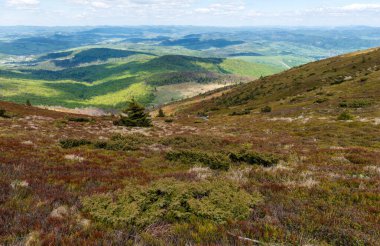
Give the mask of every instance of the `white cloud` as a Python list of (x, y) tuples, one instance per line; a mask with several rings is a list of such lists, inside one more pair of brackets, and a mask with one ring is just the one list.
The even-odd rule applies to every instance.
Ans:
[(232, 3), (225, 1), (226, 2), (215, 3), (208, 6), (202, 8), (198, 8), (193, 11), (196, 13), (203, 14), (224, 15), (233, 15), (237, 14), (244, 15), (245, 13), (246, 7), (242, 2), (238, 1)]
[(95, 1), (91, 3), (92, 6), (96, 8), (101, 8), (105, 9), (106, 8), (110, 8), (110, 5), (104, 2), (99, 1)]
[(38, 0), (7, 0), (6, 2), (9, 6), (24, 7), (32, 7), (36, 6), (40, 4), (40, 1)]
[(380, 11), (380, 4), (363, 4), (355, 3), (357, 4), (352, 4), (345, 6), (341, 8), (342, 10), (351, 11)]

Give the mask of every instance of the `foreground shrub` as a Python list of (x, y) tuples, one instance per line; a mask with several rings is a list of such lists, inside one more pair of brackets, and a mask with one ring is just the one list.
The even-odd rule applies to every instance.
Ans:
[(315, 101), (314, 102), (314, 103), (319, 104), (323, 103), (329, 100), (326, 98), (319, 98)]
[(120, 126), (135, 127), (151, 127), (152, 125), (151, 120), (148, 113), (145, 112), (145, 108), (134, 100), (131, 100), (133, 101), (129, 103), (129, 107), (122, 112), (128, 116), (120, 115), (120, 116), (119, 120), (115, 121), (114, 120), (114, 125)]
[(263, 113), (268, 113), (272, 112), (272, 108), (270, 106), (266, 106), (262, 108), (261, 111)]
[(247, 115), (251, 113), (251, 110), (246, 109), (244, 110), (239, 112), (235, 111), (233, 111), (233, 112), (228, 115), (230, 116), (236, 116)]
[(338, 116), (338, 120), (345, 121), (349, 120), (353, 120), (354, 118), (355, 117), (348, 112), (349, 111), (345, 111), (343, 112)]
[(162, 108), (160, 108), (158, 113), (157, 117), (161, 117), (161, 118), (166, 116)]
[(94, 142), (94, 147), (100, 149), (112, 150), (117, 151), (129, 151), (138, 150), (143, 144), (147, 144), (152, 143), (152, 141), (148, 139), (148, 138), (141, 134), (133, 134), (124, 136), (119, 134), (115, 134), (117, 135), (113, 135), (109, 141), (99, 141), (95, 143)]
[(0, 108), (0, 117), (5, 118), (7, 118), (6, 111), (6, 110)]
[(174, 119), (165, 119), (164, 121), (167, 123), (171, 123), (174, 122)]
[(195, 148), (201, 150), (208, 149), (208, 150), (212, 147), (219, 149), (225, 145), (227, 143), (220, 139), (208, 135), (206, 136), (198, 135), (194, 135), (188, 134), (190, 135), (170, 136), (160, 139), (160, 143), (166, 146), (170, 146), (174, 148), (189, 149), (193, 149)]
[(65, 139), (60, 141), (60, 146), (65, 149), (73, 148), (86, 145), (90, 145), (91, 143), (91, 141), (83, 139)]
[(166, 159), (172, 161), (177, 161), (188, 164), (195, 164), (199, 163), (208, 167), (215, 170), (223, 170), (227, 171), (229, 169), (230, 165), (230, 164), (228, 160), (224, 155), (218, 154), (211, 154), (203, 152), (197, 151), (187, 151), (181, 150), (183, 151), (172, 151), (167, 153), (166, 155)]
[(216, 223), (224, 223), (230, 220), (242, 220), (247, 219), (251, 212), (252, 206), (259, 202), (261, 198), (259, 194), (250, 195), (233, 183), (226, 181), (205, 181), (193, 183), (184, 182), (173, 179), (163, 179), (155, 182), (148, 187), (136, 186), (128, 186), (123, 190), (118, 192), (114, 195), (110, 194), (104, 194), (87, 197), (81, 199), (83, 210), (91, 215), (93, 219), (102, 224), (109, 226), (121, 228), (131, 226), (145, 227), (158, 222), (167, 222), (171, 223), (175, 222), (188, 221), (192, 219), (197, 219), (209, 221)]
[(260, 165), (266, 167), (274, 166), (274, 165), (278, 164), (279, 160), (280, 159), (275, 156), (270, 154), (262, 154), (254, 152), (249, 152), (243, 151), (245, 152), (235, 153), (230, 153), (229, 156), (230, 160), (235, 163), (240, 162), (244, 162), (253, 165)]
[(78, 122), (83, 123), (90, 122), (91, 120), (92, 119), (81, 117), (72, 117), (68, 118), (68, 121), (74, 122)]
[(372, 102), (368, 100), (353, 100), (355, 101), (348, 102), (344, 101), (339, 104), (340, 107), (345, 108), (362, 108), (367, 107), (372, 105)]

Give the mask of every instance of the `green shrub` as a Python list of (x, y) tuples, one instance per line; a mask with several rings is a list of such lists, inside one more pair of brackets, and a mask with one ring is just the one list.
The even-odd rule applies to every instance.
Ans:
[(136, 134), (126, 135), (124, 136), (120, 134), (117, 134), (112, 136), (110, 140), (106, 141), (99, 141), (94, 143), (94, 147), (100, 149), (112, 150), (117, 151), (132, 151), (140, 149), (141, 146), (145, 144), (149, 144), (152, 142), (148, 138), (141, 134)]
[(325, 102), (329, 100), (326, 98), (320, 98), (315, 101), (313, 102), (319, 104), (320, 104)]
[(162, 108), (160, 108), (157, 116), (158, 117), (162, 118), (166, 116)]
[(338, 117), (338, 120), (345, 121), (354, 119), (354, 116), (349, 113), (348, 111), (346, 111), (342, 112)]
[(345, 101), (340, 103), (339, 106), (343, 108), (362, 108), (367, 107), (372, 105), (372, 102), (368, 100), (353, 100), (355, 101), (347, 102)]
[(254, 152), (251, 152), (243, 151), (239, 153), (230, 153), (229, 156), (230, 160), (235, 163), (240, 162), (244, 162), (253, 165), (260, 165), (266, 167), (274, 166), (274, 165), (278, 164), (279, 160), (279, 158), (273, 155), (269, 154), (262, 154)]
[(205, 181), (193, 183), (184, 182), (173, 179), (164, 179), (152, 183), (149, 187), (133, 186), (128, 186), (114, 195), (110, 194), (103, 194), (86, 197), (81, 199), (83, 210), (91, 216), (96, 221), (104, 225), (120, 228), (131, 226), (137, 226), (141, 228), (164, 221), (169, 223), (185, 221), (189, 221), (193, 219), (203, 220), (221, 224), (231, 220), (246, 220), (251, 213), (252, 206), (259, 202), (262, 197), (258, 194), (250, 195), (233, 183), (225, 180), (221, 181)]
[(68, 118), (68, 121), (77, 122), (85, 123), (86, 122), (90, 122), (91, 120), (92, 119), (81, 117), (72, 117)]
[(0, 108), (0, 117), (1, 117), (5, 118), (6, 116), (6, 110)]
[(227, 171), (229, 168), (230, 164), (228, 160), (224, 155), (212, 153), (212, 154), (207, 153), (198, 151), (171, 151), (166, 154), (166, 159), (170, 161), (177, 161), (188, 164), (194, 164), (199, 163), (208, 167), (215, 170), (223, 170)]
[(60, 141), (60, 146), (65, 149), (73, 148), (86, 145), (90, 145), (91, 143), (91, 141), (83, 139), (65, 139)]
[(231, 116), (236, 116), (247, 115), (251, 113), (251, 110), (245, 109), (245, 110), (238, 112), (235, 111), (228, 115)]
[(272, 112), (272, 108), (270, 106), (266, 106), (262, 108), (261, 111), (263, 113), (268, 113)]
[(182, 149), (193, 149), (195, 148), (201, 150), (208, 149), (209, 151), (211, 147), (217, 148), (218, 149), (226, 145), (226, 142), (222, 139), (217, 138), (210, 136), (196, 135), (188, 134), (190, 135), (170, 136), (163, 138), (161, 138), (159, 142), (164, 145), (166, 146), (170, 146), (177, 149), (179, 148)]

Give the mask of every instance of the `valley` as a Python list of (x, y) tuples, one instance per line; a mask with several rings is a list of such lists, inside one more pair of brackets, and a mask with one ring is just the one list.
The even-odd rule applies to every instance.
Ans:
[(157, 27), (148, 26), (144, 27), (0, 27), (0, 100), (24, 103), (28, 100), (34, 105), (43, 107), (48, 106), (59, 106), (69, 108), (85, 108), (90, 107), (121, 110), (132, 97), (146, 106), (155, 107), (171, 102), (198, 95), (206, 90), (247, 82), (311, 62), (352, 51), (374, 47), (380, 45), (377, 28), (365, 27), (337, 28), (252, 28), (185, 27), (167, 26)]

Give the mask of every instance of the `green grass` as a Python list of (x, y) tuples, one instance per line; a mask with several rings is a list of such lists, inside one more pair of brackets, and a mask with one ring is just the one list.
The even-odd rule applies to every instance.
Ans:
[(248, 56), (234, 57), (234, 59), (237, 59), (253, 63), (256, 63), (268, 65), (273, 67), (277, 69), (277, 71), (280, 70), (285, 70), (290, 68), (291, 67), (297, 66), (310, 62), (314, 61), (313, 60), (308, 58), (303, 57), (286, 55), (282, 56), (278, 55), (280, 56)]
[(282, 67), (263, 64), (256, 63), (252, 64), (242, 60), (234, 59), (226, 59), (228, 60), (224, 60), (221, 66), (223, 69), (233, 74), (237, 74), (243, 76), (253, 77), (257, 78), (261, 76), (266, 76), (274, 74), (283, 71)]

